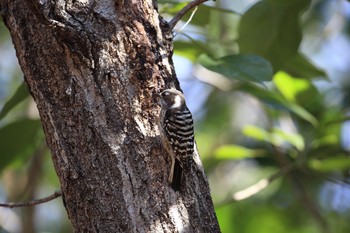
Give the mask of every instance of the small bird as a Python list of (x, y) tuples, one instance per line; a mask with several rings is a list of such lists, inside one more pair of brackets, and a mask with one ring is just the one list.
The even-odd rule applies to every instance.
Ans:
[(171, 186), (174, 190), (178, 191), (180, 187), (184, 166), (194, 154), (194, 132), (193, 121), (191, 113), (186, 105), (185, 98), (182, 92), (172, 88), (163, 91), (159, 94), (157, 94), (161, 106), (160, 121), (160, 130), (162, 135), (163, 143), (165, 146), (167, 152), (171, 158), (171, 166), (168, 180)]

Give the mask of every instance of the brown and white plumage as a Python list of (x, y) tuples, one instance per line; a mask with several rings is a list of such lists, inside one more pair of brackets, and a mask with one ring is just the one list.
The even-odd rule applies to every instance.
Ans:
[(168, 181), (175, 190), (179, 189), (181, 182), (183, 169), (185, 164), (192, 155), (193, 157), (194, 149), (194, 134), (193, 121), (191, 113), (187, 107), (184, 96), (181, 92), (173, 88), (165, 90), (159, 94), (161, 107), (160, 121), (160, 125), (163, 141), (167, 151), (171, 158), (171, 166)]

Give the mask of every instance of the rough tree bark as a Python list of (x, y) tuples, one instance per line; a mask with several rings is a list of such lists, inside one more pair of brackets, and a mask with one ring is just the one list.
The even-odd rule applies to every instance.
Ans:
[(52, 153), (52, 158), (62, 189), (66, 210), (76, 232), (219, 232), (207, 181), (197, 154), (195, 156), (195, 163), (187, 170), (181, 191), (175, 193), (167, 183), (170, 160), (163, 150), (157, 126), (159, 108), (151, 96), (167, 87), (179, 87), (172, 61), (172, 33), (168, 25), (157, 12), (157, 2), (150, 0), (104, 0), (100, 1), (88, 0), (0, 0), (0, 6), (3, 19), (10, 31), (27, 85), (38, 107), (48, 145)]

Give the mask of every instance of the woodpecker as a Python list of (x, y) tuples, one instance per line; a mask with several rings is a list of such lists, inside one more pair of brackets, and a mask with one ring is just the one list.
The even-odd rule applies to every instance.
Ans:
[(194, 151), (194, 131), (192, 115), (188, 108), (187, 108), (184, 95), (179, 91), (173, 88), (162, 91), (160, 94), (157, 94), (161, 106), (160, 121), (160, 130), (162, 135), (163, 143), (165, 146), (167, 152), (171, 158), (171, 166), (169, 174), (168, 181), (172, 188), (177, 191), (179, 190), (181, 183), (183, 169), (186, 164), (193, 155)]

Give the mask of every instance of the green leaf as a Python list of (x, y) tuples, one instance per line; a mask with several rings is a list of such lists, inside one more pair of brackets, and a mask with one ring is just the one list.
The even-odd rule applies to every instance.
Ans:
[(255, 85), (252, 85), (248, 83), (239, 87), (240, 90), (248, 93), (254, 96), (260, 100), (266, 103), (270, 104), (276, 108), (281, 108), (289, 111), (295, 114), (301, 118), (302, 119), (310, 123), (315, 127), (318, 125), (318, 120), (311, 114), (306, 110), (297, 104), (292, 102), (288, 101), (281, 96), (277, 93), (270, 90), (263, 89)]
[(273, 137), (277, 138), (277, 137), (283, 140), (283, 143), (287, 143), (293, 146), (299, 151), (303, 151), (305, 147), (304, 140), (302, 136), (300, 134), (296, 133), (287, 132), (280, 130), (282, 129), (274, 128), (272, 133), (273, 135)]
[(0, 151), (1, 156), (0, 165), (0, 172), (8, 165), (18, 159), (23, 159), (32, 154), (35, 150), (38, 139), (42, 138), (42, 133), (41, 124), (39, 120), (34, 120), (24, 119), (9, 124), (0, 129), (0, 140), (1, 144)]
[(27, 88), (24, 82), (18, 87), (18, 88), (15, 93), (5, 104), (0, 113), (0, 120), (4, 118), (14, 107), (25, 99), (29, 96), (29, 93)]
[(285, 132), (278, 128), (276, 128), (272, 129), (272, 132), (268, 132), (265, 130), (252, 125), (248, 125), (243, 128), (243, 134), (248, 137), (252, 138), (258, 141), (263, 141), (271, 143), (273, 145), (280, 147), (284, 146), (287, 144), (294, 146), (297, 150), (301, 151), (304, 150), (305, 144), (304, 146), (304, 141), (303, 137), (299, 134), (295, 133)]
[(350, 169), (350, 160), (348, 156), (343, 155), (337, 155), (335, 156), (329, 157), (325, 159), (313, 159), (309, 160), (309, 167), (315, 170), (326, 172), (333, 171), (337, 171), (342, 170), (340, 171), (345, 171)]
[(215, 152), (215, 158), (220, 159), (231, 159), (236, 160), (248, 158), (254, 158), (263, 155), (264, 151), (262, 150), (251, 149), (236, 145), (226, 145), (219, 147)]
[(199, 57), (199, 63), (209, 70), (216, 72), (230, 78), (245, 81), (249, 81), (261, 83), (265, 81), (272, 81), (272, 68), (268, 61), (258, 56), (254, 55), (231, 55), (220, 58), (215, 60), (204, 54)]
[(261, 128), (252, 125), (248, 125), (244, 127), (242, 131), (245, 136), (252, 138), (258, 141), (265, 141), (270, 137), (269, 133), (265, 130)]
[(294, 78), (283, 72), (279, 72), (275, 75), (273, 80), (277, 88), (284, 97), (288, 100), (293, 102), (297, 102), (297, 99), (298, 95), (305, 91), (306, 91), (311, 88), (311, 83), (307, 80)]
[(324, 70), (321, 69), (316, 67), (311, 63), (309, 59), (305, 57), (306, 56), (300, 53), (298, 53), (290, 59), (288, 61), (283, 68), (284, 71), (295, 77), (306, 78), (306, 79), (317, 78), (328, 79), (326, 74)]
[(298, 53), (298, 49), (302, 38), (302, 35), (299, 23), (299, 18), (301, 14), (310, 4), (310, 0), (300, 0), (266, 1), (260, 1), (250, 8), (242, 17), (239, 28), (239, 45), (241, 53), (254, 53), (262, 56), (271, 62), (275, 71), (277, 71), (284, 67), (287, 61)]
[(279, 72), (275, 74), (273, 79), (274, 83), (279, 91), (284, 97), (287, 100), (291, 102), (296, 103), (304, 108), (308, 111), (315, 115), (323, 115), (324, 107), (322, 101), (322, 97), (316, 88), (311, 81), (307, 80), (308, 79), (295, 78), (283, 72)]

